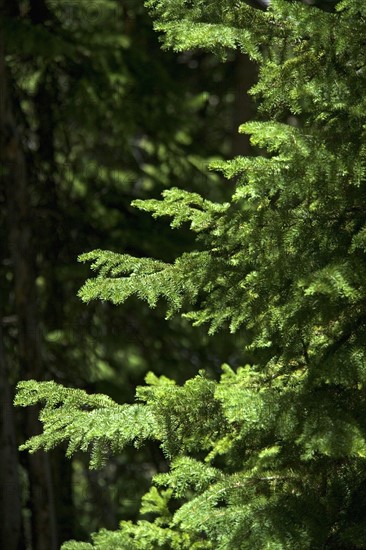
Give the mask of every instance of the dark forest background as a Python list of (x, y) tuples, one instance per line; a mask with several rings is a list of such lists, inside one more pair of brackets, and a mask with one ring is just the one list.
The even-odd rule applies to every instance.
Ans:
[(132, 402), (136, 385), (142, 384), (147, 371), (168, 375), (181, 383), (203, 368), (217, 371), (224, 360), (235, 367), (243, 361), (236, 336), (207, 336), (204, 329), (193, 329), (181, 319), (166, 321), (159, 307), (148, 313), (146, 306), (131, 299), (123, 309), (102, 302), (84, 306), (76, 295), (88, 275), (88, 267), (77, 263), (78, 254), (99, 248), (170, 261), (191, 245), (191, 236), (183, 231), (173, 233), (166, 222), (157, 222), (129, 205), (134, 198), (159, 197), (162, 191), (172, 185), (201, 193), (214, 200), (223, 200), (232, 190), (206, 168), (209, 160), (251, 153), (247, 136), (236, 133), (239, 125), (253, 115), (254, 107), (246, 91), (255, 80), (256, 67), (238, 52), (225, 65), (212, 55), (194, 51), (180, 54), (164, 51), (141, 0), (0, 0), (0, 134), (1, 138), (0, 223), (0, 547), (9, 550), (55, 550), (67, 539), (87, 540), (89, 533), (103, 527), (115, 529), (121, 519), (136, 520), (141, 497), (147, 490), (153, 474), (166, 468), (164, 457), (156, 444), (145, 445), (138, 453), (133, 449), (111, 459), (102, 470), (89, 472), (84, 454), (67, 460), (62, 449), (31, 455), (17, 450), (20, 443), (40, 431), (36, 409), (13, 410), (11, 404), (16, 383), (21, 379), (54, 380), (65, 385), (108, 394), (118, 402)]

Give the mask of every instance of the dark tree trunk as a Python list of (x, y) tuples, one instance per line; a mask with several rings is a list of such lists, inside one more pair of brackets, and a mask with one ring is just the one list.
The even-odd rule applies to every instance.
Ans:
[(15, 424), (12, 402), (12, 396), (7, 369), (1, 322), (0, 316), (0, 519), (0, 548), (8, 550), (20, 550), (21, 546), (21, 518), (22, 514), (20, 485), (18, 476), (19, 472), (19, 468)]
[[(42, 224), (47, 238), (42, 238), (40, 250), (40, 268), (45, 278), (44, 297), (42, 314), (48, 329), (53, 330), (65, 328), (64, 305), (64, 293), (58, 277), (58, 268), (64, 242), (63, 225), (60, 221), (60, 209), (57, 185), (58, 169), (55, 157), (55, 133), (57, 110), (60, 102), (56, 66), (44, 68), (38, 83), (36, 92), (33, 99), (34, 111), (37, 122), (38, 149), (33, 166), (33, 171), (42, 175), (41, 181), (37, 182), (40, 206), (42, 210)], [(56, 515), (58, 540), (59, 544), (74, 537), (76, 520), (74, 511), (72, 485), (72, 462), (65, 457), (65, 446), (54, 450), (48, 455), (51, 467), (54, 495), (54, 506)], [(30, 18), (33, 24), (42, 25), (52, 20), (52, 16), (46, 6), (44, 0), (30, 0)], [(55, 372), (59, 372), (60, 366), (50, 355), (49, 362), (50, 371), (53, 367)]]
[[(43, 367), (41, 348), (40, 325), (38, 321), (34, 254), (32, 250), (32, 231), (30, 198), (25, 157), (14, 111), (6, 68), (4, 36), (3, 30), (0, 29), (0, 131), (1, 137), (0, 150), (3, 178), (5, 185), (6, 204), (8, 219), (8, 244), (12, 262), (14, 282), (14, 308), (18, 321), (18, 354), (21, 377), (41, 379)], [(41, 452), (28, 457), (30, 492), (30, 506), (32, 517), (32, 550), (57, 550), (57, 545), (50, 465), (48, 456)], [(37, 410), (27, 410), (23, 426), (26, 439), (40, 432), (40, 427), (37, 417)], [(0, 5), (1, 21), (7, 10), (7, 2), (1, 0)]]
[(51, 465), (54, 483), (55, 505), (58, 529), (57, 529), (59, 542), (60, 546), (65, 541), (75, 538), (75, 527), (77, 523), (77, 519), (74, 508), (72, 486), (72, 461), (65, 458), (66, 446), (53, 450), (50, 456), (51, 460)]

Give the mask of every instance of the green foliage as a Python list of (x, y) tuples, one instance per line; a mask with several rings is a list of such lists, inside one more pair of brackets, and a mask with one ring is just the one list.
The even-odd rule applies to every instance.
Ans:
[[(244, 2), (197, 2), (189, 7), (185, 1), (170, 1), (150, 0), (145, 3), (157, 18), (154, 29), (164, 32), (164, 43), (165, 47), (180, 51), (198, 47), (208, 49), (225, 57), (225, 52), (228, 48), (232, 49), (238, 47), (255, 59), (260, 59), (259, 47), (265, 40), (265, 34), (261, 35), (260, 31), (266, 32), (266, 14), (252, 9)], [(255, 37), (255, 31), (259, 32)]]
[(39, 418), (44, 426), (44, 432), (31, 438), (22, 448), (33, 452), (43, 446), (47, 451), (66, 440), (68, 444), (66, 455), (71, 456), (75, 451), (91, 449), (91, 467), (99, 467), (103, 465), (104, 458), (109, 450), (116, 452), (122, 450), (126, 444), (133, 441), (137, 445), (140, 438), (147, 439), (154, 434), (154, 424), (149, 413), (148, 408), (137, 405), (130, 406), (116, 404), (109, 398), (103, 395), (87, 395), (85, 391), (65, 388), (53, 382), (37, 383), (33, 381), (19, 383), (16, 404), (27, 405), (33, 405), (46, 400), (46, 404)]
[[(304, 372), (294, 372), (275, 376), (249, 366), (234, 372), (226, 365), (219, 383), (199, 376), (180, 387), (166, 379), (160, 380), (149, 375), (150, 386), (138, 389), (138, 397), (145, 405), (117, 405), (105, 396), (88, 396), (85, 392), (60, 387), (52, 383), (20, 383), (17, 404), (27, 405), (46, 400), (46, 405), (41, 415), (45, 431), (25, 444), (32, 452), (42, 447), (48, 449), (65, 439), (69, 441), (68, 454), (92, 447), (91, 467), (100, 466), (106, 452), (120, 452), (126, 443), (152, 437), (158, 440), (171, 462), (170, 472), (155, 476), (155, 485), (143, 499), (141, 513), (157, 516), (153, 522), (144, 520), (135, 525), (122, 521), (120, 533), (101, 532), (93, 538), (93, 547), (104, 549), (115, 543), (121, 548), (137, 547), (192, 548), (197, 537), (197, 548), (263, 548), (270, 540), (272, 548), (308, 548), (313, 542), (325, 540), (334, 515), (338, 515), (340, 502), (345, 514), (352, 501), (350, 487), (358, 490), (366, 480), (364, 435), (357, 420), (358, 412), (350, 409), (350, 398), (357, 402), (357, 396), (340, 394), (335, 411), (334, 397), (328, 388), (309, 389)], [(76, 543), (68, 543), (64, 548), (84, 548)], [(299, 515), (303, 511), (300, 523), (291, 519)], [(177, 511), (174, 502), (181, 503)]]
[[(202, 374), (180, 386), (150, 377), (151, 384), (137, 389), (138, 405), (122, 406), (120, 415), (97, 409), (106, 403), (102, 397), (90, 402), (93, 411), (85, 413), (73, 408), (73, 392), (31, 382), (21, 385), (19, 405), (45, 399), (43, 436), (28, 443), (30, 448), (51, 447), (60, 437), (73, 442), (70, 450), (85, 449), (87, 441), (93, 442), (93, 418), (98, 439), (104, 414), (108, 415), (110, 438), (123, 443), (153, 437), (172, 463), (169, 471), (155, 476), (154, 487), (144, 499), (142, 511), (159, 517), (132, 525), (122, 522), (120, 532), (96, 534), (89, 548), (196, 548), (274, 550), (364, 548), (365, 530), (366, 443), (365, 358), (366, 287), (365, 236), (365, 84), (363, 46), (366, 29), (365, 8), (361, 0), (341, 1), (330, 12), (301, 2), (273, 0), (267, 13), (252, 10), (245, 2), (162, 0), (148, 3), (158, 19), (158, 29), (165, 32), (167, 46), (190, 48), (200, 45), (219, 51), (238, 45), (261, 60), (259, 81), (254, 90), (267, 121), (246, 123), (242, 130), (251, 134), (253, 142), (264, 149), (263, 155), (213, 163), (212, 167), (236, 182), (230, 203), (210, 202), (195, 193), (170, 189), (160, 201), (137, 202), (137, 206), (158, 216), (170, 216), (174, 228), (188, 222), (196, 236), (196, 248), (170, 263), (97, 250), (81, 257), (92, 262), (99, 275), (85, 284), (80, 295), (86, 301), (96, 298), (121, 303), (133, 294), (155, 306), (160, 297), (168, 301), (168, 315), (180, 309), (197, 325), (208, 323), (211, 333), (221, 328), (240, 332), (243, 347), (252, 352), (253, 364), (235, 371), (226, 365), (218, 382)], [(59, 418), (69, 410), (76, 435)], [(62, 422), (62, 435), (54, 433), (51, 423)], [(69, 542), (68, 550), (84, 546)], [(56, 406), (59, 391), (64, 405)], [(89, 397), (80, 395), (87, 406)]]

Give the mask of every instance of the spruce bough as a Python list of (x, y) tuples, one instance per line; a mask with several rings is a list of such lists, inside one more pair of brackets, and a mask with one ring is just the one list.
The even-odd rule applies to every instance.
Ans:
[(366, 7), (362, 0), (342, 0), (326, 10), (297, 1), (273, 0), (267, 12), (251, 8), (245, 1), (216, 1), (150, 0), (147, 4), (156, 18), (156, 29), (163, 32), (165, 45), (179, 51), (195, 47), (206, 47), (224, 57), (230, 47), (244, 50), (260, 64), (259, 80), (253, 91), (260, 106), (260, 119), (240, 127), (264, 153), (259, 156), (216, 163), (211, 167), (236, 183), (230, 204), (215, 204), (196, 194), (173, 188), (165, 192), (161, 200), (136, 201), (135, 206), (157, 217), (170, 217), (173, 229), (187, 223), (196, 235), (197, 249), (184, 254), (172, 264), (102, 251), (87, 253), (80, 260), (90, 261), (97, 273), (79, 292), (84, 302), (98, 298), (120, 304), (133, 293), (154, 307), (159, 299), (166, 300), (168, 316), (180, 311), (197, 325), (206, 324), (210, 333), (220, 330), (238, 331), (254, 362), (235, 371), (225, 364), (218, 382), (201, 373), (181, 386), (150, 374), (145, 387), (138, 387), (135, 405), (118, 405), (106, 396), (92, 396), (48, 382), (21, 382), (16, 402), (20, 405), (45, 404), (41, 416), (45, 431), (23, 445), (32, 452), (67, 440), (69, 455), (79, 449), (91, 451), (91, 467), (99, 467), (109, 454), (128, 444), (141, 445), (148, 437), (157, 440), (170, 463), (169, 472), (157, 475), (141, 506), (142, 518), (137, 524), (122, 521), (120, 531), (95, 533), (91, 543), (66, 542), (63, 550), (149, 549), (362, 549), (366, 546), (366, 293), (365, 138), (366, 118), (364, 38), (366, 34)]

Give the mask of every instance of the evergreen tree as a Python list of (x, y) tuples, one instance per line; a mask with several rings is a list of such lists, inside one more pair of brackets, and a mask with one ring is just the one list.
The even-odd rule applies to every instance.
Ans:
[(97, 250), (83, 255), (81, 261), (90, 261), (97, 275), (83, 286), (80, 295), (85, 302), (99, 298), (118, 305), (134, 294), (154, 308), (161, 299), (166, 301), (168, 317), (179, 311), (196, 325), (207, 324), (210, 334), (220, 329), (238, 333), (254, 361), (236, 370), (224, 364), (219, 381), (203, 372), (180, 386), (167, 378), (148, 374), (146, 386), (138, 387), (135, 405), (120, 405), (104, 395), (91, 395), (50, 382), (20, 382), (17, 403), (24, 406), (42, 402), (43, 433), (24, 444), (31, 452), (67, 441), (70, 456), (77, 450), (91, 451), (91, 468), (101, 466), (110, 453), (118, 453), (129, 443), (139, 446), (147, 439), (157, 440), (170, 463), (169, 471), (155, 476), (152, 487), (142, 500), (141, 514), (145, 517), (136, 523), (122, 522), (119, 531), (99, 531), (89, 543), (66, 542), (64, 550), (155, 548), (190, 549), (364, 549), (366, 537), (366, 439), (365, 274), (366, 223), (363, 205), (365, 198), (365, 66), (363, 50), (366, 27), (366, 9), (362, 0), (344, 0), (311, 5), (298, 1), (272, 0), (267, 11), (254, 9), (245, 2), (221, 1), (150, 0), (148, 4), (156, 18), (156, 28), (164, 33), (165, 45), (179, 51), (201, 46), (224, 56), (229, 48), (240, 48), (260, 63), (259, 80), (253, 91), (260, 103), (260, 118), (241, 127), (264, 154), (211, 164), (236, 184), (229, 202), (216, 202), (203, 195), (174, 187), (164, 192), (162, 200), (134, 201), (136, 207), (157, 217), (170, 217), (174, 229), (188, 224), (196, 236), (196, 249), (185, 252), (173, 262)]

